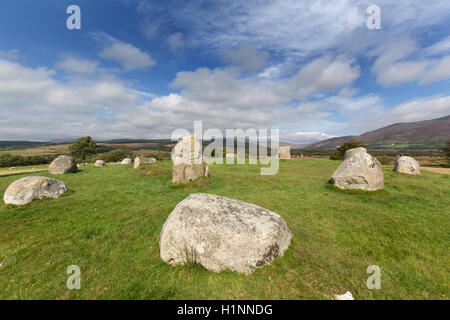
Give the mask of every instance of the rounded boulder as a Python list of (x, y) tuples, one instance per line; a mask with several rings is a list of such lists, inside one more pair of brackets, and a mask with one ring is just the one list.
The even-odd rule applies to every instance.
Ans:
[(408, 156), (402, 156), (397, 159), (395, 163), (394, 170), (396, 172), (407, 174), (416, 175), (420, 175), (420, 166), (418, 162), (413, 158)]
[(5, 192), (3, 197), (5, 204), (22, 205), (29, 203), (34, 199), (51, 198), (57, 198), (68, 191), (68, 189), (65, 183), (61, 181), (45, 177), (37, 176), (32, 176), (19, 179), (10, 184)]
[(172, 265), (191, 263), (199, 263), (207, 269), (216, 272), (226, 269), (240, 273), (249, 274), (256, 269), (270, 263), (276, 258), (282, 256), (289, 245), (291, 240), (291, 233), (285, 221), (280, 215), (258, 206), (238, 200), (210, 194), (196, 193), (189, 196), (178, 204), (168, 217), (162, 229), (160, 236), (160, 255), (163, 261)]

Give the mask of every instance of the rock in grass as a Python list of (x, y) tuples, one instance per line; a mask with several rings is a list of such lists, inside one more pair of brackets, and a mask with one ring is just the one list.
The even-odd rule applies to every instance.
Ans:
[(249, 274), (255, 269), (270, 263), (276, 258), (282, 255), (289, 245), (291, 240), (291, 233), (284, 219), (277, 214), (261, 207), (238, 200), (228, 198), (210, 194), (196, 193), (189, 196), (177, 205), (171, 213), (163, 226), (160, 236), (160, 255), (163, 261), (174, 266), (191, 262), (199, 263), (207, 269), (216, 272), (226, 269), (241, 273)]
[(66, 155), (62, 155), (53, 160), (49, 166), (48, 171), (51, 174), (63, 174), (71, 172), (72, 173), (76, 173), (78, 170), (77, 164), (73, 157), (71, 157)]
[(106, 165), (105, 161), (101, 160), (96, 160), (96, 162), (94, 164), (95, 167), (102, 167), (106, 166)]
[(19, 179), (10, 184), (5, 192), (3, 197), (5, 204), (22, 205), (29, 203), (34, 199), (51, 198), (57, 198), (68, 191), (68, 189), (65, 183), (61, 181), (45, 177), (37, 176), (32, 176)]
[(350, 291), (347, 291), (347, 292), (341, 295), (335, 295), (335, 300), (354, 300), (354, 299)]
[(420, 166), (418, 162), (413, 158), (408, 156), (402, 156), (397, 159), (395, 163), (394, 170), (395, 171), (401, 173), (416, 175), (420, 175)]
[(282, 146), (280, 147), (279, 148), (279, 159), (282, 159), (287, 160), (291, 159), (290, 146)]
[(384, 181), (382, 169), (380, 162), (369, 154), (365, 148), (361, 147), (347, 150), (344, 156), (344, 160), (332, 175), (330, 181), (332, 183), (339, 188), (344, 189), (359, 189), (369, 191), (375, 191), (384, 187)]
[(202, 153), (202, 148), (199, 141), (195, 135), (187, 136), (180, 139), (172, 151), (171, 158), (173, 162), (172, 177), (172, 182), (177, 184), (182, 183), (186, 183), (201, 177), (209, 175), (209, 168), (207, 169), (204, 164)]
[(123, 165), (127, 165), (131, 164), (132, 160), (130, 158), (126, 158), (122, 160), (121, 163)]
[(141, 164), (152, 164), (156, 163), (157, 160), (154, 158), (136, 157), (134, 161), (134, 169), (138, 168)]

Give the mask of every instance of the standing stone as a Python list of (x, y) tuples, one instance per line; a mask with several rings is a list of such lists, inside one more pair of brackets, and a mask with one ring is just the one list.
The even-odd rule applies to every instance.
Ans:
[(369, 154), (365, 148), (361, 147), (347, 150), (344, 156), (344, 160), (333, 174), (331, 177), (330, 182), (339, 188), (344, 189), (358, 189), (370, 191), (378, 190), (383, 188), (384, 184), (382, 168), (380, 162)]
[(287, 160), (291, 159), (290, 148), (292, 147), (288, 146), (280, 146), (279, 149), (279, 159), (282, 159)]
[(78, 169), (77, 164), (73, 157), (71, 157), (66, 155), (62, 155), (53, 160), (49, 166), (48, 171), (51, 174), (63, 174), (71, 172), (74, 173), (78, 172), (77, 167)]
[(209, 169), (207, 170), (203, 162), (202, 151), (200, 143), (195, 135), (193, 135), (184, 137), (178, 141), (177, 145), (173, 148), (171, 157), (173, 162), (172, 179), (172, 183), (186, 183), (199, 177), (206, 176), (209, 174)]
[(94, 167), (102, 167), (106, 166), (106, 165), (105, 161), (101, 160), (97, 160), (94, 165), (96, 166)]
[(123, 165), (127, 165), (131, 164), (132, 160), (130, 158), (126, 158), (122, 160), (121, 163)]
[(19, 179), (10, 184), (5, 192), (3, 197), (5, 204), (22, 205), (29, 203), (34, 199), (51, 198), (57, 198), (68, 191), (68, 189), (64, 182), (45, 177), (37, 176), (31, 176)]
[(160, 255), (163, 261), (174, 266), (191, 262), (199, 263), (207, 269), (216, 272), (225, 269), (241, 273), (249, 274), (255, 269), (270, 263), (276, 258), (282, 255), (289, 245), (292, 237), (284, 219), (276, 213), (255, 205), (238, 200), (228, 198), (210, 194), (195, 193), (189, 196), (177, 205), (166, 220), (160, 235)]
[(394, 171), (401, 173), (416, 175), (420, 175), (420, 166), (418, 162), (413, 158), (408, 156), (401, 156), (396, 160), (394, 168)]
[(134, 169), (138, 168), (141, 164), (152, 164), (156, 163), (157, 160), (154, 158), (136, 157), (134, 161)]

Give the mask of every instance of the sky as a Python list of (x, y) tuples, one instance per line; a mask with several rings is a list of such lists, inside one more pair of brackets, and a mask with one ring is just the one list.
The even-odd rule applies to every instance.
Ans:
[[(295, 143), (307, 143), (343, 135), (356, 135), (391, 124), (439, 118), (450, 114), (450, 1), (431, 0), (315, 1), (288, 0), (280, 1), (251, 0), (159, 1), (129, 0), (2, 0), (0, 7), (0, 140), (52, 141), (70, 139), (88, 135), (99, 140), (122, 138), (169, 138), (174, 130), (182, 128), (193, 131), (194, 121), (203, 121), (203, 129), (280, 129), (280, 140)], [(71, 15), (66, 12), (69, 5), (78, 5), (81, 11), (81, 29), (68, 30), (66, 21)], [(380, 29), (367, 28), (367, 20), (373, 24), (371, 4), (380, 8)]]

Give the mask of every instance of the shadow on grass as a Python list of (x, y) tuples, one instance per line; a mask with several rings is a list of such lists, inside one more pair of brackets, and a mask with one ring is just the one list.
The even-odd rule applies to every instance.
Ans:
[(169, 189), (177, 190), (189, 190), (202, 188), (207, 186), (211, 184), (212, 182), (211, 178), (209, 177), (201, 177), (197, 179), (189, 182), (185, 184), (176, 184), (171, 182), (171, 180), (168, 184)]
[(341, 189), (334, 185), (329, 181), (323, 186), (329, 191), (331, 191), (337, 193), (352, 195), (357, 195), (362, 196), (360, 195), (367, 196), (377, 196), (384, 193), (386, 189), (381, 189), (374, 191), (369, 191), (357, 189)]

